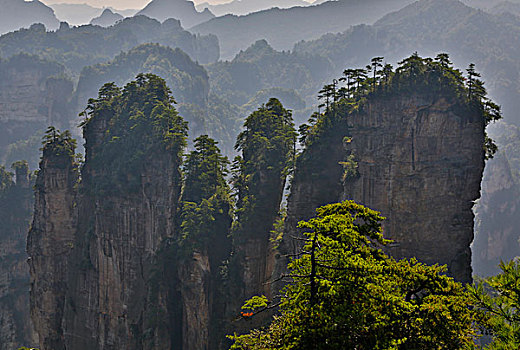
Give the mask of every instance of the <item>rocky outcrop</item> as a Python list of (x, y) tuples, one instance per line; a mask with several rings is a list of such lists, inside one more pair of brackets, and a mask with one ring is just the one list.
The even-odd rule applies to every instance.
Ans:
[(47, 62), (36, 57), (24, 54), (20, 54), (4, 61), (0, 61), (0, 158), (8, 145), (19, 140), (25, 140), (39, 131), (44, 130), (49, 125), (67, 128), (72, 127), (69, 123), (72, 110), (69, 105), (73, 90), (72, 82), (65, 78), (57, 76), (64, 74), (64, 68), (58, 64)]
[[(181, 325), (169, 311), (175, 290), (170, 293), (171, 282), (177, 283), (176, 273), (169, 270), (170, 255), (159, 254), (176, 238), (176, 216), (180, 193), (180, 158), (185, 125), (172, 109), (159, 117), (155, 113), (158, 109), (150, 108), (138, 125), (142, 128), (156, 118), (167, 121), (168, 132), (175, 131), (174, 137), (166, 138), (158, 127), (148, 134), (128, 126), (134, 112), (126, 109), (119, 115), (103, 100), (114, 94), (113, 104), (130, 105), (120, 100), (119, 90), (114, 85), (113, 90), (103, 92), (84, 128), (86, 157), (81, 173), (81, 183), (75, 188), (76, 178), (72, 167), (73, 151), (64, 152), (59, 145), (64, 139), (71, 144), (70, 134), (48, 133), (38, 176), (34, 220), (28, 241), (32, 281), (31, 294), (31, 310), (40, 339), (40, 350), (75, 349), (168, 349), (175, 346), (175, 331), (169, 325)], [(129, 88), (143, 89), (143, 94), (164, 108), (172, 101), (164, 82), (155, 76), (141, 76), (139, 82)], [(133, 144), (135, 148), (121, 147), (116, 140)], [(135, 101), (136, 95), (124, 95), (128, 100)]]
[(448, 265), (448, 273), (461, 282), (470, 282), (472, 277), (470, 244), (473, 240), (473, 204), (480, 196), (480, 186), (484, 165), (484, 121), (478, 109), (473, 110), (461, 108), (457, 100), (443, 94), (412, 93), (388, 97), (371, 96), (357, 111), (349, 112), (335, 109), (329, 113), (341, 116), (332, 126), (301, 155), (292, 186), (293, 190), (289, 199), (283, 248), (285, 253), (298, 253), (298, 241), (290, 238), (298, 235), (296, 221), (313, 217), (315, 207), (342, 200), (349, 199), (381, 212), (386, 219), (384, 223), (385, 236), (395, 241), (387, 249), (390, 254), (398, 258), (415, 258), (430, 264), (440, 263)]
[(40, 171), (36, 181), (35, 192), (34, 218), (27, 239), (27, 248), (31, 278), (31, 314), (34, 325), (39, 336), (40, 349), (64, 350), (64, 334), (61, 325), (64, 313), (65, 300), (67, 289), (66, 279), (68, 268), (68, 259), (74, 248), (75, 225), (77, 214), (75, 203), (75, 194), (74, 187), (79, 179), (74, 164), (73, 154), (46, 147), (40, 165)]
[(479, 276), (489, 276), (500, 272), (499, 265), (500, 261), (508, 261), (520, 255), (520, 247), (518, 231), (520, 224), (520, 218), (517, 211), (520, 210), (519, 189), (512, 175), (511, 167), (505, 154), (500, 153), (487, 163), (482, 184), (482, 196), (476, 207), (476, 221), (475, 226), (476, 236), (472, 247), (474, 272)]
[(16, 167), (16, 181), (7, 188), (0, 190), (0, 300), (0, 350), (11, 350), (23, 346), (37, 346), (38, 339), (30, 318), (29, 303), (29, 267), (26, 262), (28, 257), (25, 251), (26, 241), (26, 233), (28, 229), (33, 205), (33, 196), (28, 177), (28, 170), (26, 166)]
[(477, 109), (472, 113), (458, 109), (455, 101), (446, 96), (440, 95), (413, 94), (390, 99), (377, 99), (369, 102), (360, 113), (353, 114), (348, 120), (352, 140), (347, 145), (347, 152), (353, 155), (357, 165), (358, 177), (346, 179), (342, 198), (353, 199), (362, 204), (380, 211), (385, 216), (384, 231), (387, 237), (395, 241), (388, 250), (396, 258), (415, 258), (429, 264), (446, 264), (450, 275), (463, 282), (470, 282), (472, 277), (470, 244), (473, 240), (473, 204), (480, 196), (480, 187), (484, 166), (484, 122)]
[[(152, 343), (152, 349), (171, 348), (169, 337), (161, 338), (153, 327), (145, 328), (152, 323), (146, 317), (155, 317), (164, 311), (160, 306), (149, 302), (149, 296), (152, 292), (149, 280), (154, 264), (154, 259), (163, 241), (174, 236), (175, 215), (180, 193), (180, 186), (176, 156), (166, 152), (148, 155), (147, 166), (137, 170), (133, 175), (140, 182), (136, 191), (117, 190), (109, 194), (95, 191), (96, 186), (110, 178), (111, 165), (93, 161), (108, 141), (103, 134), (105, 119), (99, 118), (92, 121), (85, 133), (87, 161), (82, 173), (85, 194), (78, 199), (78, 209), (84, 214), (79, 217), (76, 234), (77, 254), (71, 262), (75, 266), (68, 279), (71, 302), (67, 303), (64, 324), (66, 332), (75, 336), (66, 337), (66, 349), (95, 349), (120, 348), (141, 349), (145, 341)], [(156, 309), (148, 311), (148, 306)]]
[[(242, 156), (235, 159), (233, 183), (237, 196), (236, 220), (232, 223), (232, 203), (225, 177), (227, 160), (222, 157), (214, 141), (205, 136), (195, 139), (195, 150), (186, 157), (183, 179), (180, 170), (187, 126), (171, 105), (172, 100), (164, 81), (155, 75), (141, 75), (122, 89), (107, 83), (90, 103), (84, 127), (86, 158), (81, 170), (81, 183), (73, 188), (74, 170), (56, 154), (45, 151), (38, 179), (35, 219), (29, 239), (32, 279), (32, 310), (42, 350), (165, 349), (203, 350), (225, 348), (225, 334), (247, 331), (270, 319), (270, 311), (252, 319), (239, 316), (244, 299), (263, 294), (273, 301), (281, 284), (274, 283), (302, 244), (296, 222), (313, 217), (316, 207), (350, 198), (387, 216), (384, 226), (385, 236), (395, 241), (386, 249), (397, 258), (416, 257), (423, 262), (447, 264), (449, 273), (461, 282), (471, 281), (470, 244), (473, 239), (473, 202), (479, 197), (484, 161), (485, 119), (480, 101), (469, 98), (462, 85), (448, 91), (441, 83), (435, 91), (438, 76), (420, 86), (417, 79), (395, 75), (395, 85), (376, 87), (358, 99), (344, 98), (329, 105), (325, 113), (313, 115), (314, 124), (302, 127), (305, 150), (294, 159), (296, 135), (290, 113), (274, 98), (249, 116), (236, 145)], [(296, 161), (286, 219), (280, 211), (287, 174)], [(49, 241), (58, 242), (49, 249)]]

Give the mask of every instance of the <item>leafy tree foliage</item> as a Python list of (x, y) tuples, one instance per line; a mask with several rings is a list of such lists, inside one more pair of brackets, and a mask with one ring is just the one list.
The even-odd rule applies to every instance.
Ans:
[(13, 173), (6, 170), (5, 166), (0, 165), (0, 194), (3, 194), (6, 189), (7, 189), (13, 185)]
[(227, 174), (227, 166), (229, 162), (226, 156), (222, 156), (216, 141), (205, 135), (203, 135), (194, 140), (194, 150), (187, 156), (184, 168), (185, 178), (185, 187), (183, 197), (184, 201), (195, 202), (199, 202), (204, 198), (208, 198), (216, 192), (218, 188), (226, 188), (227, 184), (225, 178)]
[[(390, 242), (383, 238), (381, 227), (382, 217), (376, 212), (350, 201), (318, 207), (316, 217), (300, 223), (299, 227), (304, 230), (306, 243), (300, 257), (289, 263), (288, 285), (283, 291), (279, 307), (280, 313), (266, 329), (254, 330), (248, 334), (231, 336), (234, 341), (233, 349), (464, 349), (473, 347), (475, 314), (467, 307), (471, 302), (470, 296), (462, 285), (443, 275), (445, 267), (424, 265), (414, 260), (397, 261), (382, 252), (381, 247)], [(244, 315), (248, 317), (269, 308), (267, 299), (256, 297), (246, 303)]]
[[(230, 211), (232, 207), (229, 187), (225, 178), (227, 171), (228, 159), (222, 155), (215, 141), (206, 135), (202, 135), (193, 141), (195, 150), (188, 154), (184, 167), (184, 179), (183, 206), (181, 216), (181, 224), (182, 240), (181, 245), (191, 244), (191, 248), (208, 249), (218, 254), (217, 263), (221, 263), (229, 251), (230, 247), (227, 237), (231, 223)], [(220, 248), (220, 252), (216, 252)]]
[(239, 134), (235, 148), (242, 152), (242, 156), (235, 159), (234, 187), (238, 194), (237, 206), (240, 225), (245, 225), (251, 229), (242, 230), (243, 234), (262, 231), (266, 233), (270, 232), (273, 221), (278, 212), (286, 177), (289, 173), (294, 161), (296, 134), (291, 112), (283, 108), (282, 104), (274, 98), (251, 114), (244, 123), (245, 130)]
[(520, 345), (520, 316), (518, 312), (520, 308), (520, 262), (514, 260), (507, 263), (502, 262), (500, 265), (501, 273), (495, 276), (479, 282), (478, 285), (470, 288), (478, 310), (483, 314), (484, 326), (490, 332), (493, 337), (493, 342), (485, 349), (494, 350), (519, 349)]
[[(140, 74), (122, 89), (111, 83), (106, 84), (99, 90), (98, 99), (90, 99), (84, 115), (86, 119), (82, 124), (87, 141), (87, 156), (92, 157), (92, 166), (106, 171), (107, 177), (92, 185), (103, 191), (115, 191), (122, 187), (132, 191), (138, 190), (140, 183), (140, 171), (148, 158), (157, 152), (166, 152), (176, 159), (177, 164), (181, 164), (182, 152), (186, 144), (187, 130), (187, 124), (177, 112), (173, 106), (175, 102), (164, 80), (154, 74)], [(99, 133), (99, 125), (106, 125), (107, 129)], [(99, 147), (100, 142), (103, 146)]]
[(75, 160), (76, 156), (75, 152), (77, 144), (76, 140), (72, 136), (69, 130), (66, 130), (62, 132), (53, 126), (49, 126), (43, 137), (42, 146), (43, 155), (42, 158), (51, 159), (56, 167), (67, 167), (71, 162), (76, 165)]
[[(453, 67), (448, 54), (442, 53), (435, 58), (423, 58), (415, 53), (400, 62), (394, 72), (392, 65), (383, 64), (383, 57), (375, 57), (365, 69), (346, 69), (341, 78), (323, 87), (318, 98), (326, 101), (319, 107), (325, 107), (324, 114), (319, 111), (310, 118), (309, 123), (300, 126), (301, 140), (307, 147), (319, 136), (342, 120), (349, 113), (356, 111), (368, 101), (380, 97), (389, 97), (402, 92), (411, 93), (420, 92), (442, 96), (448, 96), (456, 99), (457, 108), (468, 113), (478, 113), (481, 117), (485, 126), (502, 118), (500, 107), (487, 97), (487, 92), (484, 86), (484, 82), (479, 79), (480, 75), (475, 69), (475, 65), (471, 63), (467, 71), (467, 79), (461, 71)], [(492, 139), (486, 135), (484, 146), (486, 159), (492, 158), (498, 149)], [(342, 82), (345, 86), (337, 85)], [(342, 107), (344, 111), (338, 112)]]

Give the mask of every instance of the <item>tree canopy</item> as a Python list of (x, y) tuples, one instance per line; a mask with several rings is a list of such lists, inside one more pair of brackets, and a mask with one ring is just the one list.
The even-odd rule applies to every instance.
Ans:
[(234, 167), (234, 188), (238, 192), (237, 207), (240, 225), (245, 225), (252, 228), (251, 230), (244, 230), (250, 233), (258, 231), (268, 233), (278, 212), (281, 198), (286, 178), (292, 168), (295, 154), (296, 133), (291, 112), (283, 107), (279, 100), (273, 98), (247, 118), (244, 124), (244, 131), (239, 134), (235, 147), (237, 151), (241, 151), (243, 155), (235, 158)]
[[(165, 152), (176, 158), (176, 163), (180, 164), (183, 150), (186, 144), (187, 130), (187, 124), (173, 106), (175, 102), (168, 87), (163, 79), (153, 74), (139, 74), (134, 81), (130, 82), (122, 89), (111, 83), (106, 84), (99, 90), (98, 99), (90, 99), (84, 115), (85, 119), (82, 124), (86, 138), (87, 155), (92, 157), (93, 166), (106, 169), (108, 175), (102, 182), (95, 185), (103, 191), (113, 191), (122, 186), (130, 190), (136, 190), (140, 184), (139, 170), (154, 152)], [(106, 130), (99, 131), (99, 125), (106, 125)], [(102, 142), (104, 147), (95, 148)], [(120, 181), (123, 177), (127, 181)]]
[[(446, 268), (438, 266), (428, 266), (413, 260), (403, 260), (397, 261), (383, 253), (381, 248), (389, 242), (383, 238), (381, 224), (384, 218), (377, 212), (350, 201), (318, 207), (316, 217), (299, 223), (299, 227), (305, 231), (305, 245), (300, 256), (289, 264), (289, 272), (285, 277), (289, 283), (282, 292), (279, 308), (280, 313), (266, 329), (253, 330), (249, 334), (231, 336), (234, 341), (233, 349), (461, 349), (472, 348), (475, 332), (473, 326), (474, 314), (468, 306), (472, 299), (463, 286), (443, 274)], [(267, 299), (257, 297), (250, 300), (245, 307), (245, 318), (269, 308)]]

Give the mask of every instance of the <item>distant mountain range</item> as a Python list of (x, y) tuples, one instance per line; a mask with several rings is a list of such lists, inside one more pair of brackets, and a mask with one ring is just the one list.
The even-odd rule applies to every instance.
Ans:
[(281, 8), (289, 8), (299, 6), (308, 6), (312, 3), (304, 0), (234, 0), (227, 3), (213, 5), (205, 2), (195, 6), (200, 12), (206, 8), (208, 8), (215, 16), (220, 16), (228, 14), (240, 15), (244, 15), (255, 12), (276, 7)]
[(29, 1), (21, 0), (0, 0), (0, 35), (9, 32), (22, 28), (27, 28), (36, 23), (43, 23), (47, 29), (56, 30), (59, 26), (59, 21), (54, 14), (53, 10), (38, 0)]
[(413, 2), (414, 0), (341, 0), (325, 2), (319, 5), (286, 9), (270, 9), (243, 16), (228, 15), (212, 19), (189, 30), (201, 34), (214, 34), (219, 38), (222, 58), (229, 59), (241, 50), (245, 49), (257, 40), (266, 39), (275, 49), (282, 50), (291, 49), (294, 44), (302, 40), (315, 39), (326, 33), (336, 33), (345, 31), (353, 25), (373, 23), (386, 14), (399, 9)]
[(517, 43), (520, 36), (520, 17), (509, 14), (494, 15), (468, 6), (457, 0), (421, 0), (410, 5), (397, 12), (389, 14), (371, 26), (363, 25), (355, 27), (341, 34), (327, 35), (317, 40), (298, 43), (293, 50), (296, 55), (318, 54), (328, 59), (335, 65), (337, 75), (344, 67), (355, 66), (364, 66), (372, 57), (383, 56), (390, 63), (394, 63), (408, 53), (418, 52), (421, 56), (434, 56), (442, 51), (450, 54), (455, 64), (464, 68), (470, 62), (474, 62), (481, 73), (492, 96), (503, 108), (504, 116), (506, 121), (520, 125), (520, 100), (518, 96), (520, 88), (520, 47)]
[(520, 16), (520, 3), (516, 3), (509, 1), (503, 1), (488, 10), (488, 12), (495, 14), (512, 14), (518, 16)]
[(110, 9), (105, 9), (100, 16), (97, 17), (93, 19), (89, 24), (96, 25), (103, 27), (108, 27), (113, 25), (124, 18), (123, 16), (117, 13), (112, 12)]
[(104, 28), (96, 26), (87, 26), (73, 27), (63, 24), (58, 31), (46, 32), (42, 25), (35, 24), (28, 29), (23, 29), (0, 37), (0, 57), (8, 58), (21, 52), (39, 56), (48, 60), (58, 62), (66, 66), (70, 72), (77, 74), (86, 66), (103, 62), (112, 59), (122, 51), (126, 51), (141, 44), (148, 43), (155, 43), (174, 48), (179, 48), (189, 55), (193, 60), (203, 64), (217, 61), (219, 57), (219, 47), (217, 38), (213, 36), (198, 36), (185, 31), (178, 20), (170, 19), (161, 23), (145, 16), (127, 18), (108, 28)]
[(181, 21), (181, 24), (185, 29), (207, 21), (215, 17), (210, 11), (206, 9), (201, 12), (197, 11), (193, 2), (188, 0), (152, 0), (146, 7), (137, 13), (137, 15), (144, 15), (162, 22), (170, 18), (174, 18)]
[[(62, 3), (49, 5), (54, 11), (55, 15), (60, 21), (64, 21), (72, 25), (84, 25), (89, 23), (94, 18), (99, 16), (104, 12), (104, 8), (93, 7), (87, 4), (75, 4)], [(130, 17), (136, 14), (140, 10), (136, 9), (118, 10), (108, 7), (113, 12), (119, 14), (124, 17)]]

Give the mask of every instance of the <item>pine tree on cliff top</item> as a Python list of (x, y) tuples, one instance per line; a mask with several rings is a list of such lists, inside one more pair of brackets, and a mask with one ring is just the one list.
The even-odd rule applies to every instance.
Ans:
[[(444, 53), (439, 54), (434, 58), (423, 58), (415, 53), (401, 61), (395, 71), (390, 64), (383, 64), (383, 57), (372, 58), (371, 64), (366, 68), (373, 73), (373, 77), (367, 76), (367, 69), (346, 69), (340, 79), (334, 81), (344, 82), (346, 86), (337, 86), (333, 84), (328, 84), (319, 92), (318, 99), (325, 99), (326, 104), (319, 104), (326, 107), (324, 112), (319, 111), (311, 116), (308, 124), (303, 124), (300, 128), (301, 140), (304, 145), (308, 147), (328, 129), (338, 128), (338, 123), (345, 123), (344, 118), (350, 113), (358, 110), (369, 101), (381, 97), (390, 97), (397, 94), (412, 94), (416, 93), (435, 94), (439, 96), (449, 96), (457, 101), (458, 107), (472, 113), (480, 113), (485, 126), (502, 118), (500, 107), (488, 97), (483, 81), (479, 79), (480, 75), (476, 70), (474, 64), (470, 64), (465, 78), (461, 71), (453, 67), (448, 54)], [(486, 159), (492, 158), (498, 148), (486, 133), (484, 145)]]
[(245, 130), (239, 135), (235, 146), (236, 150), (242, 152), (242, 156), (235, 159), (234, 187), (238, 194), (237, 206), (238, 216), (238, 221), (235, 232), (241, 236), (260, 233), (267, 238), (278, 211), (285, 181), (293, 164), (296, 135), (291, 112), (283, 108), (279, 100), (272, 98), (267, 104), (261, 107), (247, 118), (244, 124)]
[(183, 205), (181, 212), (181, 243), (184, 251), (198, 249), (204, 251), (208, 250), (215, 263), (219, 264), (229, 255), (230, 243), (227, 238), (232, 221), (230, 211), (232, 207), (229, 187), (225, 179), (229, 162), (226, 156), (222, 156), (216, 142), (205, 134), (194, 140), (194, 150), (187, 155), (184, 167), (184, 189), (182, 197)]

